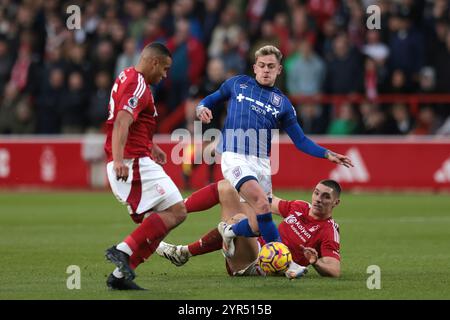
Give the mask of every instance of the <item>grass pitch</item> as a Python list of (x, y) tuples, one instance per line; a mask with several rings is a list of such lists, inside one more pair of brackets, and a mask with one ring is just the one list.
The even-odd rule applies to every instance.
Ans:
[[(156, 255), (138, 268), (136, 282), (150, 291), (143, 292), (115, 292), (106, 289), (105, 280), (114, 267), (104, 259), (104, 250), (122, 239), (135, 228), (125, 208), (117, 202), (111, 193), (89, 192), (10, 193), (2, 192), (0, 196), (0, 300), (13, 299), (211, 299), (301, 300), (306, 299), (450, 299), (450, 198), (448, 194), (343, 194), (341, 204), (335, 211), (334, 218), (340, 225), (341, 237), (342, 275), (340, 279), (321, 278), (312, 268), (306, 278), (290, 281), (283, 277), (269, 277), (231, 278), (226, 274), (223, 257), (220, 252), (192, 258), (184, 267), (176, 267)], [(173, 243), (187, 243), (195, 240), (218, 223), (220, 209), (216, 207), (208, 211), (191, 214), (183, 224), (169, 234), (166, 240)], [(65, 284), (69, 276), (66, 272), (69, 265), (78, 265), (81, 271), (81, 290), (69, 290)], [(368, 275), (367, 268), (372, 265), (380, 266), (381, 274), (381, 289), (368, 290), (367, 285)], [(310, 192), (277, 192), (278, 196), (288, 199), (300, 198), (310, 200)]]

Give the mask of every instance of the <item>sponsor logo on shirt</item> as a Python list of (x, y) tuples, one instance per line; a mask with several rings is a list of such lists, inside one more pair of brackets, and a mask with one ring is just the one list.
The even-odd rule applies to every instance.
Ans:
[(295, 224), (297, 222), (297, 218), (292, 215), (288, 216), (286, 219), (285, 217), (285, 222), (288, 224)]

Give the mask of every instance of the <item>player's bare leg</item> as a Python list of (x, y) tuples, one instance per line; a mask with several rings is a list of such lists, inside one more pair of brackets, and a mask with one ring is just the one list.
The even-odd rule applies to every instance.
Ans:
[[(161, 242), (161, 243), (156, 252), (161, 256), (169, 260), (178, 267), (186, 263), (190, 257), (216, 251), (222, 248), (222, 237), (216, 227), (204, 235), (198, 240), (187, 245), (177, 245)], [(234, 187), (226, 180), (218, 181), (218, 188), (220, 200), (222, 221), (230, 223), (238, 222), (241, 218), (245, 219), (247, 214), (254, 214), (253, 209), (245, 203), (241, 202), (238, 194)], [(239, 212), (241, 213), (238, 220), (232, 218)], [(240, 239), (239, 242), (244, 242), (244, 246), (246, 246), (244, 239)]]
[[(238, 223), (233, 225), (229, 225), (223, 222), (219, 224), (218, 228), (224, 240), (223, 245), (224, 254), (228, 257), (232, 257), (234, 253), (234, 245), (232, 239), (237, 236), (254, 237), (260, 234), (266, 242), (280, 241), (279, 233), (275, 224), (272, 219), (270, 204), (266, 194), (262, 188), (256, 180), (252, 179), (243, 183), (239, 193), (252, 208), (254, 213), (249, 212), (248, 215), (249, 219), (243, 219)], [(257, 223), (255, 226), (255, 218)]]
[[(235, 248), (235, 252), (232, 258), (226, 258), (228, 267), (232, 274), (241, 270), (245, 269), (254, 262), (257, 258), (259, 250), (259, 247), (257, 242), (257, 238), (236, 237), (234, 240)], [(242, 220), (247, 218), (245, 214), (238, 214), (225, 221), (229, 224), (235, 224)]]

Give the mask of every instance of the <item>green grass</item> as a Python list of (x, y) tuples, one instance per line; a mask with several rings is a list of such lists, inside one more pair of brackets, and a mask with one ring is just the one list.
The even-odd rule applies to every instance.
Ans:
[[(105, 284), (106, 277), (114, 267), (104, 259), (103, 250), (123, 239), (135, 226), (129, 217), (125, 207), (121, 206), (110, 193), (91, 192), (77, 193), (2, 193), (0, 195), (0, 299), (228, 299), (444, 299), (450, 299), (450, 197), (445, 194), (343, 194), (341, 206), (335, 210), (335, 219), (340, 225), (341, 236), (342, 274), (340, 279), (321, 278), (312, 268), (305, 278), (293, 281), (276, 277), (231, 278), (226, 274), (223, 257), (220, 252), (193, 258), (184, 266), (178, 268), (155, 255), (138, 268), (136, 282), (150, 291), (126, 293), (107, 291)], [(167, 237), (167, 241), (177, 243), (187, 243), (196, 239), (211, 228), (217, 225), (219, 212), (217, 207), (206, 212), (191, 214), (185, 222)], [(66, 286), (67, 275), (66, 270), (69, 265), (78, 265), (81, 269), (81, 290), (69, 290)], [(381, 290), (367, 290), (366, 282), (369, 275), (366, 271), (369, 265), (378, 265), (381, 269)], [(280, 192), (276, 195), (289, 199), (299, 198), (310, 199), (309, 193)]]

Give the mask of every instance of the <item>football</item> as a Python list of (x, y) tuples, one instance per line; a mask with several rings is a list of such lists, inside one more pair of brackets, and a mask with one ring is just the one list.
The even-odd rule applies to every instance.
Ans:
[(280, 242), (271, 242), (264, 245), (261, 249), (258, 256), (258, 263), (262, 271), (264, 271), (267, 275), (274, 274), (278, 274), (282, 273), (288, 269), (289, 265), (292, 260), (292, 256), (290, 251), (287, 246)]

